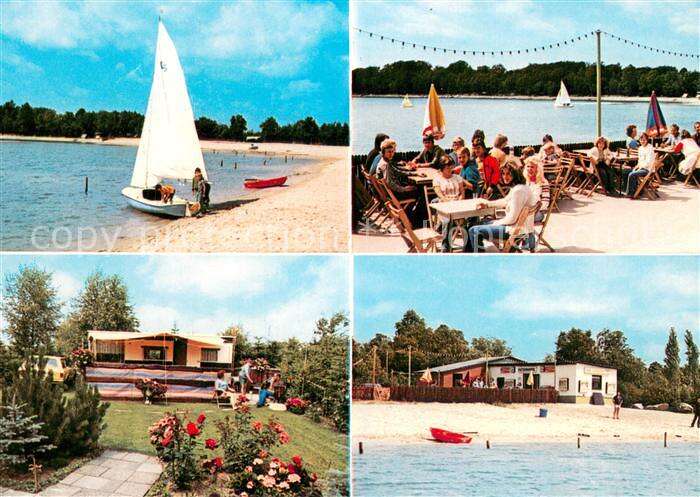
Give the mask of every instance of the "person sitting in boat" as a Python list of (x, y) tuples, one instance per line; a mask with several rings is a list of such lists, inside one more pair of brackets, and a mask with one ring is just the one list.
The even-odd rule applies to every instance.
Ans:
[[(539, 200), (538, 195), (529, 188), (522, 173), (510, 164), (505, 165), (502, 172), (504, 183), (511, 187), (507, 196), (501, 199), (477, 203), (477, 209), (482, 209), (488, 207), (505, 208), (505, 217), (489, 221), (483, 224), (473, 226), (468, 229), (468, 238), (469, 242), (466, 246), (467, 250), (471, 249), (475, 252), (483, 252), (483, 238), (505, 240), (509, 237), (523, 208), (533, 208)], [(534, 215), (529, 215), (525, 223), (523, 234), (528, 236), (527, 244), (530, 248), (534, 243)]]
[(655, 160), (655, 153), (646, 131), (639, 136), (638, 161), (635, 167), (628, 173), (627, 180), (627, 187), (625, 192), (628, 197), (632, 198), (636, 191), (639, 179), (647, 175), (652, 168)]
[(465, 196), (472, 198), (479, 196), (480, 188), (483, 183), (480, 175), (476, 161), (470, 158), (469, 148), (465, 147), (460, 150), (458, 155), (459, 167), (460, 171), (459, 174), (463, 181), (465, 190)]
[(472, 151), (481, 177), (482, 177), (484, 186), (481, 192), (487, 197), (491, 195), (494, 189), (500, 180), (500, 165), (498, 159), (490, 155), (486, 155), (486, 148), (483, 141), (477, 141), (474, 145)]
[(627, 148), (632, 149), (636, 149), (639, 147), (639, 143), (637, 139), (637, 125), (629, 124), (626, 129), (626, 134), (627, 138), (626, 143)]
[(159, 194), (162, 201), (164, 203), (172, 202), (172, 200), (175, 194), (175, 188), (170, 185), (161, 185), (160, 183), (155, 185), (155, 191)]
[(615, 195), (615, 183), (614, 172), (611, 166), (613, 156), (609, 148), (609, 142), (605, 137), (601, 136), (596, 139), (593, 147), (587, 152), (588, 157), (589, 157), (598, 171), (600, 177), (604, 187), (608, 195)]
[(681, 134), (681, 142), (674, 147), (674, 152), (679, 153), (683, 152), (684, 158), (679, 164), (678, 169), (681, 174), (686, 175), (693, 174), (694, 169), (700, 166), (700, 147), (691, 136), (687, 130), (683, 130)]
[(534, 219), (535, 223), (541, 222), (544, 218), (545, 213), (549, 207), (550, 197), (550, 185), (544, 175), (544, 169), (542, 163), (535, 157), (531, 157), (525, 161), (525, 172), (526, 184), (532, 189), (534, 194), (537, 195), (541, 203), (541, 208), (535, 215)]
[(435, 144), (434, 136), (430, 133), (428, 133), (423, 136), (423, 150), (412, 160), (408, 164), (412, 169), (428, 167), (438, 169), (440, 168), (440, 159), (446, 154), (440, 146)]
[(452, 159), (455, 164), (459, 163), (458, 162), (458, 154), (461, 149), (465, 147), (465, 142), (463, 138), (458, 136), (453, 139), (452, 144), (452, 150), (449, 155)]

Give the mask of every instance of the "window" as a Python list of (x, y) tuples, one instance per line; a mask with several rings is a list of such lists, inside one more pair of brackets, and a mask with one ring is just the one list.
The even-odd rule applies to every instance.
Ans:
[(153, 361), (165, 361), (165, 347), (143, 347), (144, 356), (144, 360)]
[(603, 390), (602, 389), (602, 376), (600, 375), (592, 375), (592, 382), (591, 380), (592, 386), (592, 390), (599, 391)]
[(96, 360), (99, 362), (122, 362), (124, 357), (124, 342), (101, 341), (96, 341)]
[(51, 358), (47, 360), (46, 366), (49, 367), (56, 369), (60, 368), (59, 367), (59, 364), (57, 359), (53, 358)]
[(218, 362), (218, 349), (208, 349), (202, 348), (201, 351), (201, 362)]
[(565, 392), (564, 391), (569, 391), (569, 379), (567, 378), (559, 378), (559, 391)]

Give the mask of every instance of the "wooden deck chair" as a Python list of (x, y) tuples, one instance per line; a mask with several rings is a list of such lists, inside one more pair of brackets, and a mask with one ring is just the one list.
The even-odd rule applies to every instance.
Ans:
[[(517, 243), (524, 241), (529, 235), (529, 233), (524, 233), (525, 225), (529, 216), (534, 215), (541, 209), (541, 201), (539, 201), (532, 207), (523, 207), (517, 218), (515, 225), (511, 233), (501, 246), (499, 246), (500, 241), (497, 239), (491, 240), (491, 241), (501, 253), (508, 253), (512, 250), (519, 252), (521, 251)], [(533, 247), (530, 251), (534, 251)]]
[(215, 402), (218, 408), (230, 408), (231, 406), (229, 398), (223, 396), (223, 392), (219, 390), (214, 389), (212, 396), (211, 401)]
[(567, 177), (574, 159), (561, 158), (556, 164), (543, 166), (544, 175), (549, 184), (550, 192), (550, 203), (548, 208), (553, 208), (559, 211), (558, 206), (554, 199), (559, 197), (560, 194), (564, 192), (568, 178)]
[(561, 189), (552, 189), (550, 185), (550, 202), (548, 208), (542, 221), (538, 232), (537, 227), (535, 232), (536, 236), (536, 244), (543, 244), (548, 248), (550, 252), (555, 252), (552, 246), (548, 243), (544, 237), (544, 233), (548, 224), (550, 218), (553, 211), (556, 207), (557, 201), (559, 196), (563, 190)]
[(694, 186), (690, 183), (691, 179), (694, 183), (696, 187), (700, 187), (700, 183), (699, 183), (697, 178), (696, 178), (695, 174), (698, 170), (697, 168), (693, 168), (686, 177), (685, 181), (684, 182), (684, 186)]
[(658, 171), (663, 164), (663, 163), (657, 154), (650, 170), (644, 177), (640, 179), (637, 188), (634, 193), (632, 198), (637, 199), (643, 192), (652, 200), (659, 198), (659, 195), (657, 191), (660, 184), (660, 179), (658, 179)]
[(588, 177), (586, 172), (585, 165), (582, 158), (583, 154), (572, 154), (568, 157), (564, 157), (560, 159), (561, 162), (564, 167), (569, 167), (569, 171), (567, 176), (567, 180), (564, 186), (566, 192), (569, 197), (578, 190)]
[(589, 197), (599, 188), (604, 189), (603, 182), (598, 170), (593, 160), (586, 155), (581, 155), (580, 160), (583, 165), (586, 178), (577, 191), (577, 193), (584, 194)]
[[(373, 222), (381, 230), (383, 229), (383, 225), (390, 216), (390, 215), (384, 204), (389, 200), (382, 186), (378, 182), (377, 178), (369, 174), (363, 170), (362, 173), (369, 187), (368, 189), (373, 199), (373, 201), (366, 211), (364, 212), (365, 218)], [(372, 219), (371, 215), (375, 215), (375, 219)]]
[(414, 230), (404, 210), (396, 207), (390, 203), (387, 203), (387, 208), (396, 221), (400, 229), (402, 237), (409, 249), (408, 253), (417, 253), (436, 252), (438, 243), (442, 242), (442, 235), (430, 228), (422, 228)]

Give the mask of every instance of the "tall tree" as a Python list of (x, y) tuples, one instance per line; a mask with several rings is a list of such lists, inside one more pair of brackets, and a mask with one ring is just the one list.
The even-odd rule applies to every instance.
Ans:
[(674, 328), (671, 328), (669, 334), (668, 340), (665, 348), (664, 369), (667, 378), (672, 384), (678, 381), (680, 370), (680, 349), (676, 332)]
[(569, 361), (573, 362), (582, 361), (595, 361), (598, 359), (596, 351), (596, 344), (593, 338), (590, 330), (585, 331), (575, 328), (565, 332), (560, 332), (556, 342), (556, 358), (557, 362), (564, 362)]
[(511, 348), (507, 345), (506, 340), (489, 337), (475, 337), (471, 339), (471, 354), (473, 358), (482, 357), (494, 357), (511, 355)]
[(53, 288), (50, 273), (32, 266), (23, 266), (18, 272), (7, 276), (5, 284), (5, 294), (1, 306), (7, 323), (6, 332), (9, 336), (11, 346), (17, 354), (34, 354), (40, 349), (47, 352), (52, 350), (54, 346), (54, 340), (61, 314), (61, 304), (58, 299), (56, 290)]
[(228, 132), (230, 138), (234, 140), (242, 141), (246, 138), (247, 124), (246, 119), (242, 115), (239, 114), (231, 116), (230, 120), (230, 124)]
[(691, 331), (687, 329), (684, 336), (685, 339), (687, 364), (686, 369), (689, 382), (696, 394), (700, 388), (700, 376), (699, 353), (698, 348), (694, 341), (693, 335)]

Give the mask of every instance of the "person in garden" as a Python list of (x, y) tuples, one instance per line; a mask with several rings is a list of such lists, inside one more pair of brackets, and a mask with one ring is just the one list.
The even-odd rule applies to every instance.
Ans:
[(440, 159), (446, 154), (440, 146), (435, 144), (434, 136), (430, 133), (423, 136), (423, 150), (410, 162), (407, 164), (413, 169), (417, 168), (428, 167), (439, 169)]
[(274, 401), (274, 387), (276, 379), (279, 376), (276, 374), (271, 377), (265, 380), (262, 384), (259, 393), (258, 401), (256, 405), (258, 408), (263, 407), (267, 404), (268, 401)]
[(225, 370), (221, 370), (217, 372), (217, 377), (214, 384), (215, 394), (220, 398), (224, 399), (229, 398), (231, 393), (234, 393), (229, 384), (225, 378)]
[(613, 400), (613, 407), (614, 405), (613, 414), (613, 419), (620, 419), (619, 416), (621, 407), (623, 402), (623, 398), (620, 392), (618, 391), (612, 400)]
[(654, 148), (650, 142), (647, 132), (641, 134), (639, 138), (638, 157), (638, 162), (631, 172), (629, 172), (627, 179), (627, 187), (625, 192), (628, 197), (632, 198), (636, 192), (639, 180), (643, 177), (647, 175), (652, 168), (655, 160), (655, 155)]
[(606, 192), (609, 195), (615, 195), (615, 183), (614, 172), (611, 166), (613, 156), (609, 148), (609, 142), (605, 137), (601, 136), (595, 140), (594, 146), (588, 151), (587, 155), (592, 161), (598, 172)]
[(242, 395), (246, 395), (250, 383), (250, 379), (252, 364), (252, 359), (246, 358), (239, 372), (239, 381)]

